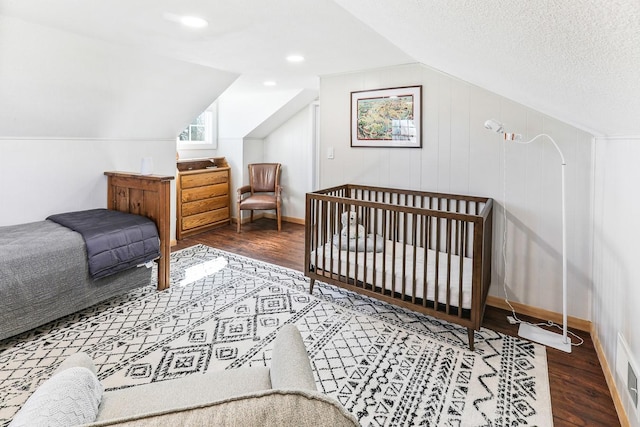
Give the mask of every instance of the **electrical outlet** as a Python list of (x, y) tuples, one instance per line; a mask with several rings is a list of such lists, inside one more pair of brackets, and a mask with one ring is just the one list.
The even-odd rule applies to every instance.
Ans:
[(627, 389), (627, 393), (621, 392), (623, 399), (623, 403), (627, 410), (630, 418), (633, 413), (635, 417), (640, 422), (640, 412), (638, 406), (638, 374), (640, 371), (626, 342), (622, 334), (618, 333), (616, 356), (616, 371), (617, 377), (623, 390)]
[(638, 403), (638, 391), (637, 376), (632, 367), (630, 363), (628, 363), (627, 380), (627, 387), (633, 403), (637, 409)]

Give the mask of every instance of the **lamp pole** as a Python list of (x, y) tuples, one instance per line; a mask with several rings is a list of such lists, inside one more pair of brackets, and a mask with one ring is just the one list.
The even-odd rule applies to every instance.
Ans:
[[(551, 136), (543, 133), (536, 136), (528, 141), (523, 142), (514, 139), (515, 142), (523, 144), (528, 144), (533, 142), (539, 138), (544, 137), (548, 138), (553, 144), (557, 151), (561, 159), (561, 184), (562, 214), (562, 281), (563, 289), (562, 293), (563, 303), (563, 314), (562, 318), (563, 328), (563, 342), (570, 345), (570, 341), (567, 334), (567, 280), (566, 229), (566, 204), (565, 181), (565, 172), (566, 162), (563, 154), (559, 146)], [(509, 139), (506, 135), (514, 135), (505, 133), (505, 139)]]
[[(567, 279), (566, 208), (565, 179), (565, 172), (566, 162), (562, 151), (556, 142), (550, 135), (542, 133), (534, 137), (528, 141), (521, 141), (521, 135), (514, 133), (508, 133), (504, 131), (503, 125), (495, 120), (487, 120), (484, 124), (485, 129), (498, 133), (502, 133), (505, 141), (512, 141), (522, 144), (529, 144), (540, 138), (545, 137), (549, 139), (557, 150), (561, 160), (561, 183), (562, 215), (562, 323), (562, 337), (558, 334), (528, 322), (519, 321), (520, 326), (518, 334), (520, 336), (566, 352), (571, 354), (572, 344), (568, 336), (567, 323)], [(507, 226), (505, 222), (505, 231)]]

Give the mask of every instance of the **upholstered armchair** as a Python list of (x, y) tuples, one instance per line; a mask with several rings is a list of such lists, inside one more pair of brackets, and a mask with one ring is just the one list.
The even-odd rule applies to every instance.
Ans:
[(248, 165), (250, 184), (242, 187), (238, 189), (237, 200), (237, 232), (240, 233), (242, 223), (241, 214), (242, 210), (251, 210), (251, 222), (253, 222), (253, 210), (270, 210), (274, 209), (276, 212), (278, 232), (281, 230), (281, 195), (282, 189), (279, 182), (280, 178), (281, 163), (257, 163)]

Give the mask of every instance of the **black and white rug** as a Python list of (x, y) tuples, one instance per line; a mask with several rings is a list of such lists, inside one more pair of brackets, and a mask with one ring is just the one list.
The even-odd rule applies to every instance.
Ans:
[(169, 379), (201, 372), (269, 364), (272, 343), (278, 329), (286, 323), (294, 323), (300, 329), (312, 362), (319, 390), (337, 399), (366, 426), (489, 426), (552, 425), (545, 347), (485, 329), (476, 333), (476, 351), (468, 350), (466, 329), (318, 282), (311, 296), (308, 292), (308, 282), (303, 273), (204, 246), (199, 245), (172, 253), (171, 289), (158, 293), (153, 284), (0, 343), (0, 424), (5, 424), (39, 384), (49, 377), (57, 365), (69, 354), (83, 350), (93, 357), (106, 390)]

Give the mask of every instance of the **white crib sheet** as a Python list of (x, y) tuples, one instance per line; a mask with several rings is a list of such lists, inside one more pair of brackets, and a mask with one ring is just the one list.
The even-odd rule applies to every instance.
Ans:
[[(373, 285), (374, 273), (376, 287), (382, 287), (383, 269), (384, 263), (385, 289), (402, 293), (403, 277), (403, 259), (405, 263), (405, 294), (411, 296), (413, 291), (414, 247), (409, 245), (404, 246), (401, 242), (394, 242), (387, 239), (384, 252), (358, 252), (356, 257), (356, 252), (341, 250), (329, 243), (320, 248), (318, 255), (318, 269), (329, 271), (342, 276), (347, 276), (347, 263), (351, 263), (347, 277)], [(454, 307), (458, 306), (460, 270), (460, 260), (462, 260), (462, 308), (471, 309), (472, 291), (472, 259), (451, 254), (450, 265), (450, 289), (449, 304)], [(447, 301), (447, 272), (448, 254), (444, 252), (439, 252), (438, 275), (438, 302), (445, 305)], [(435, 300), (436, 251), (429, 249), (427, 253), (427, 299), (431, 301)], [(415, 266), (416, 298), (423, 298), (424, 256), (424, 248), (416, 247)], [(311, 251), (311, 263), (315, 268), (316, 258), (316, 251)], [(392, 267), (395, 261), (395, 287), (392, 283), (393, 274)], [(396, 252), (394, 258), (393, 253), (394, 244)], [(366, 277), (364, 268), (365, 262), (366, 256)], [(374, 256), (376, 260), (374, 272)], [(357, 260), (357, 275), (355, 266)]]

